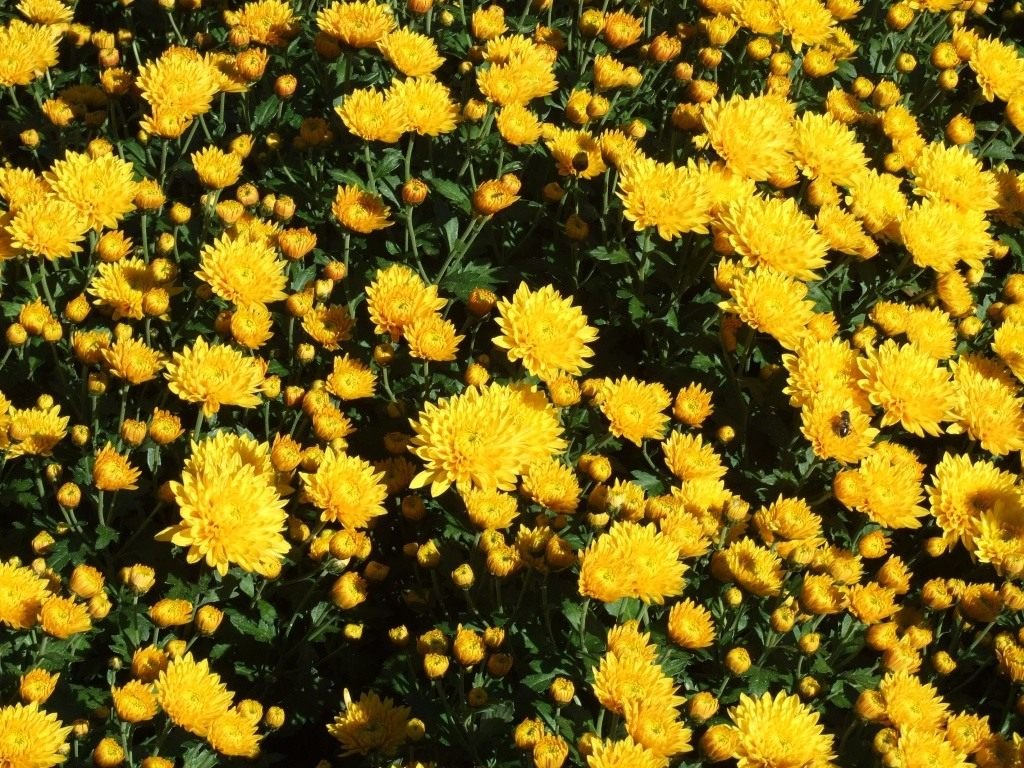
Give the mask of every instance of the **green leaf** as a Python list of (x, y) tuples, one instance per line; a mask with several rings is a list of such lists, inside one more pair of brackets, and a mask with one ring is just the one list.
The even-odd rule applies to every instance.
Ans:
[(271, 96), (258, 105), (253, 116), (253, 122), (255, 127), (261, 127), (269, 122), (271, 118), (276, 112), (279, 102), (277, 96)]
[(455, 183), (445, 179), (437, 178), (432, 178), (429, 182), (435, 191), (442, 197), (450, 202), (465, 213), (469, 213), (471, 209), (471, 201), (469, 196), (461, 185)]
[(102, 550), (108, 547), (110, 544), (119, 541), (120, 535), (118, 531), (108, 526), (103, 525), (99, 525), (96, 529), (97, 536), (95, 545), (97, 550)]
[(617, 247), (611, 250), (603, 246), (600, 246), (589, 250), (588, 255), (596, 260), (612, 264), (630, 263), (631, 259), (630, 255), (621, 247)]
[(234, 610), (229, 610), (227, 614), (230, 622), (239, 632), (252, 638), (258, 642), (269, 642), (275, 637), (274, 626), (255, 622)]

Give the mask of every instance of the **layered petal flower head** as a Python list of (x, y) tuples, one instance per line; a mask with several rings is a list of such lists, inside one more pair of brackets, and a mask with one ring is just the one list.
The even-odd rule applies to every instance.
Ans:
[(636, 232), (654, 228), (661, 239), (669, 241), (689, 232), (706, 233), (710, 219), (711, 197), (703, 176), (694, 166), (681, 167), (670, 163), (660, 163), (639, 155), (623, 164), (619, 182), (620, 190), (616, 193), (623, 201), (625, 219), (632, 221)]
[(549, 284), (533, 292), (525, 282), (520, 284), (511, 300), (502, 299), (497, 302), (499, 317), (495, 320), (502, 333), (493, 339), (495, 345), (506, 350), (510, 361), (521, 360), (529, 373), (547, 381), (565, 373), (577, 376), (591, 365), (587, 359), (594, 354), (589, 345), (597, 339), (597, 330), (589, 325), (580, 308), (572, 304), (571, 298), (563, 297)]
[(740, 737), (736, 755), (738, 768), (758, 768), (762, 766), (828, 766), (834, 757), (834, 737), (825, 732), (818, 715), (795, 695), (779, 692), (773, 696), (766, 692), (756, 699), (741, 692), (740, 703), (729, 711), (729, 715), (739, 732)]
[(223, 404), (249, 408), (259, 405), (261, 399), (258, 391), (265, 378), (264, 368), (253, 358), (247, 357), (231, 347), (219, 344), (210, 345), (200, 336), (191, 346), (173, 354), (171, 362), (167, 363), (165, 373), (170, 391), (185, 401), (201, 403), (204, 413), (209, 416), (217, 412)]
[(287, 282), (285, 271), (287, 264), (264, 239), (255, 239), (243, 234), (236, 237), (222, 236), (201, 250), (200, 268), (195, 275), (208, 284), (216, 295), (237, 305), (265, 304), (285, 299), (287, 295), (284, 290)]

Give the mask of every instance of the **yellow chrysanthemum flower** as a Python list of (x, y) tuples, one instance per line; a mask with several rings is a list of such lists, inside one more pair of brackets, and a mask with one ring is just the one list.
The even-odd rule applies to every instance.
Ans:
[(411, 443), (411, 450), (427, 465), (410, 484), (413, 489), (430, 485), (431, 495), (441, 495), (453, 482), (462, 491), (475, 487), (487, 490), (514, 490), (519, 475), (531, 464), (553, 456), (566, 447), (557, 413), (543, 394), (532, 389), (490, 384), (482, 387), (469, 387), (461, 394), (425, 404), (417, 419), (410, 422), (416, 434)]
[(16, 210), (6, 227), (6, 231), (10, 236), (10, 245), (31, 254), (36, 254), (52, 261), (59, 258), (67, 258), (82, 250), (80, 244), (89, 229), (89, 222), (72, 203), (53, 197), (25, 203)]
[(387, 96), (388, 102), (394, 102), (404, 116), (405, 130), (414, 132), (419, 135), (438, 136), (456, 130), (459, 114), (459, 109), (452, 99), (449, 89), (431, 76), (393, 80)]
[(396, 28), (397, 24), (390, 6), (384, 3), (378, 3), (373, 0), (337, 0), (317, 13), (317, 25), (320, 30), (331, 37), (353, 48), (365, 48), (374, 47), (388, 33)]
[(256, 758), (259, 754), (261, 737), (256, 732), (258, 721), (236, 707), (233, 707), (217, 715), (211, 720), (206, 735), (207, 742), (220, 754), (230, 757)]
[(390, 210), (379, 196), (353, 185), (338, 186), (332, 209), (336, 220), (348, 229), (361, 234), (368, 234), (392, 226), (394, 222), (389, 220)]
[(1019, 53), (1019, 48), (1011, 43), (995, 38), (981, 38), (976, 41), (968, 62), (970, 67), (974, 72), (985, 99), (990, 102), (997, 98), (1006, 103), (1024, 91), (1024, 57)]
[(883, 409), (882, 427), (899, 423), (910, 432), (919, 436), (942, 434), (940, 422), (954, 419), (955, 392), (948, 370), (940, 366), (936, 360), (912, 344), (900, 345), (890, 339), (877, 348), (869, 351), (866, 358), (857, 361), (864, 378), (859, 381), (859, 386), (867, 393), (871, 403)]
[(994, 333), (993, 338), (992, 349), (1010, 370), (1018, 380), (1024, 382), (1024, 322), (1013, 320), (1007, 320)]
[(867, 456), (879, 431), (871, 426), (871, 414), (869, 410), (863, 410), (850, 394), (837, 391), (828, 391), (813, 395), (801, 410), (801, 431), (811, 444), (812, 449), (819, 458), (836, 460), (845, 464), (855, 463)]
[(626, 521), (614, 523), (611, 528), (592, 542), (580, 555), (579, 591), (582, 596), (595, 598), (607, 603), (626, 597), (637, 598), (646, 603), (663, 604), (666, 598), (681, 594), (684, 584), (684, 574), (688, 567), (679, 559), (677, 548), (671, 539), (657, 531), (654, 525), (643, 525)]
[(597, 339), (597, 330), (587, 324), (587, 318), (571, 299), (561, 296), (550, 284), (532, 292), (524, 281), (517, 289), (511, 300), (501, 298), (496, 305), (500, 316), (495, 319), (502, 334), (492, 341), (497, 347), (507, 350), (509, 361), (521, 360), (529, 373), (548, 382), (564, 372), (576, 376), (591, 365), (586, 359), (594, 354), (588, 345)]
[(689, 232), (706, 233), (711, 211), (711, 196), (701, 173), (693, 165), (681, 167), (668, 163), (659, 163), (639, 155), (622, 164), (617, 195), (623, 202), (623, 216), (633, 222), (634, 230), (638, 232), (655, 227), (662, 240), (671, 240)]
[(990, 509), (982, 511), (975, 524), (973, 543), (973, 553), (980, 562), (990, 563), (999, 575), (1006, 578), (1019, 578), (1024, 568), (1024, 506), (1018, 497), (1015, 501), (997, 500)]
[(134, 490), (138, 488), (137, 481), (141, 475), (141, 470), (133, 466), (127, 457), (116, 451), (111, 443), (107, 442), (105, 446), (96, 454), (93, 465), (93, 482), (97, 489), (104, 491)]
[(53, 25), (70, 23), (74, 15), (74, 10), (58, 0), (21, 0), (17, 6), (18, 11), (30, 21), (36, 24), (45, 25)]
[(712, 446), (705, 443), (700, 435), (690, 435), (673, 431), (663, 443), (661, 447), (665, 457), (665, 463), (674, 476), (684, 482), (700, 479), (718, 479), (725, 475), (726, 469), (721, 462), (721, 458)]
[(12, 458), (27, 455), (49, 456), (58, 443), (66, 437), (70, 416), (61, 416), (59, 405), (48, 408), (35, 408), (23, 409), (11, 408), (8, 414), (9, 422), (7, 433), (10, 442), (3, 447), (8, 457)]
[(290, 548), (283, 534), (287, 515), (284, 510), (285, 503), (271, 478), (233, 452), (230, 446), (217, 446), (225, 449), (186, 466), (181, 482), (171, 482), (170, 487), (179, 508), (181, 522), (161, 531), (156, 538), (188, 549), (186, 560), (190, 563), (204, 561), (223, 575), (231, 565), (237, 565), (244, 570), (266, 575), (275, 572), (279, 560)]
[(750, 267), (764, 265), (784, 274), (804, 280), (811, 280), (817, 277), (816, 271), (827, 264), (828, 243), (816, 230), (812, 219), (802, 212), (793, 199), (766, 198), (754, 195), (732, 203), (721, 217), (720, 227), (733, 247), (743, 258), (744, 264)]
[(587, 768), (663, 768), (666, 763), (666, 758), (654, 752), (630, 738), (618, 741), (604, 740), (597, 741), (592, 744), (592, 751), (587, 757)]
[(248, 408), (257, 406), (261, 401), (258, 391), (265, 378), (264, 369), (254, 358), (246, 357), (236, 350), (225, 345), (209, 345), (203, 337), (198, 337), (191, 346), (173, 354), (171, 362), (166, 364), (165, 376), (168, 380), (168, 389), (180, 398), (189, 402), (201, 403), (204, 414), (208, 416), (218, 412), (222, 405), (230, 405)]
[(385, 35), (377, 41), (377, 48), (391, 64), (403, 74), (409, 77), (423, 77), (431, 74), (445, 62), (438, 54), (436, 43), (433, 38), (406, 28), (400, 28)]
[(946, 429), (950, 434), (966, 434), (988, 452), (999, 456), (1024, 449), (1024, 400), (1016, 396), (1019, 385), (1005, 368), (995, 361), (972, 355), (964, 355), (950, 363), (957, 400), (954, 423)]
[[(219, 88), (220, 72), (193, 49), (173, 46), (165, 50), (158, 59), (145, 62), (140, 66), (136, 82), (143, 97), (153, 109), (153, 128), (161, 128), (161, 122), (156, 117), (164, 116), (172, 128), (175, 123), (188, 123), (192, 117), (208, 112)], [(167, 137), (175, 138), (181, 133)]]
[(471, 489), (459, 492), (466, 507), (467, 516), (472, 524), (480, 530), (492, 530), (509, 528), (519, 515), (518, 505), (514, 496), (494, 490)]
[(550, 136), (546, 136), (545, 143), (555, 160), (559, 175), (587, 179), (595, 178), (607, 170), (598, 141), (586, 131), (569, 129), (555, 129)]
[(327, 350), (337, 350), (341, 343), (352, 338), (352, 331), (354, 327), (354, 321), (346, 305), (321, 305), (306, 314), (302, 320), (302, 329)]
[(745, 538), (731, 544), (716, 554), (714, 561), (720, 562), (729, 580), (735, 582), (749, 592), (760, 597), (775, 596), (781, 592), (784, 575), (781, 558), (774, 551), (759, 546), (751, 539)]
[(124, 216), (135, 209), (134, 201), (136, 187), (133, 165), (111, 153), (94, 157), (86, 153), (68, 152), (63, 159), (56, 161), (44, 176), (58, 198), (74, 205), (85, 219), (91, 229), (115, 228)]
[(375, 693), (363, 693), (357, 701), (353, 702), (347, 689), (344, 690), (344, 707), (327, 728), (328, 733), (341, 743), (345, 755), (359, 754), (366, 755), (373, 753), (385, 757), (394, 755), (405, 742), (411, 712), (408, 707), (396, 706), (390, 698), (382, 698)]
[(670, 417), (662, 412), (671, 404), (671, 396), (661, 383), (643, 383), (633, 378), (624, 376), (617, 380), (605, 379), (601, 385), (598, 398), (599, 408), (609, 421), (611, 433), (617, 437), (623, 437), (639, 446), (645, 438), (662, 439)]
[(410, 268), (397, 263), (378, 271), (373, 281), (366, 289), (367, 303), (370, 317), (377, 333), (389, 333), (394, 341), (399, 339), (407, 326), (417, 319), (434, 314), (445, 306), (445, 300), (438, 297), (437, 286), (427, 284)]
[(355, 529), (367, 527), (373, 518), (386, 514), (383, 504), (388, 492), (382, 481), (383, 473), (374, 472), (373, 467), (363, 459), (337, 452), (328, 447), (321, 462), (314, 473), (299, 473), (311, 502), (322, 510), (322, 521), (340, 523), (344, 528)]
[(915, 193), (924, 197), (951, 203), (962, 209), (985, 212), (997, 208), (998, 184), (993, 172), (983, 170), (980, 162), (965, 146), (947, 147), (938, 142), (927, 145), (913, 163)]
[(836, 204), (827, 203), (819, 209), (815, 219), (815, 226), (828, 243), (830, 249), (866, 260), (875, 257), (878, 253), (878, 245), (865, 230), (856, 217)]
[(696, 650), (713, 646), (716, 636), (716, 632), (713, 618), (708, 610), (691, 599), (686, 599), (674, 604), (668, 613), (668, 634), (671, 641), (680, 647), (689, 650)]
[(1020, 503), (1015, 476), (984, 460), (973, 461), (969, 456), (946, 453), (935, 467), (927, 489), (931, 512), (942, 529), (947, 546), (951, 546), (960, 540), (968, 549), (972, 549), (981, 513), (992, 510), (999, 504), (1009, 507)]
[(877, 444), (850, 477), (855, 491), (851, 499), (844, 498), (844, 503), (868, 516), (871, 521), (890, 529), (910, 528), (915, 529), (921, 526), (920, 518), (926, 515), (927, 511), (921, 504), (924, 498), (922, 483), (924, 467), (908, 449), (891, 442)]
[(796, 106), (782, 97), (769, 95), (748, 98), (735, 95), (726, 100), (719, 99), (706, 105), (701, 113), (706, 135), (705, 140), (726, 163), (729, 168), (755, 181), (765, 181), (772, 177), (791, 175), (795, 166), (792, 154), (795, 138), (794, 120)]
[(787, 381), (783, 393), (788, 395), (790, 405), (796, 408), (809, 404), (818, 393), (851, 394), (861, 409), (870, 410), (870, 404), (855, 382), (861, 377), (857, 363), (858, 355), (848, 342), (837, 338), (826, 340), (806, 339), (792, 352), (782, 355), (782, 362), (788, 374)]
[(529, 465), (523, 476), (520, 490), (523, 496), (544, 507), (558, 513), (574, 513), (577, 508), (581, 490), (575, 472), (571, 468), (552, 458)]
[(755, 699), (741, 692), (739, 704), (729, 710), (729, 715), (739, 733), (739, 741), (736, 752), (737, 768), (759, 768), (763, 766), (827, 766), (835, 756), (833, 752), (834, 738), (825, 732), (819, 721), (819, 715), (796, 696), (781, 691), (773, 696), (767, 692)]
[(66, 760), (67, 740), (73, 728), (63, 726), (57, 715), (40, 710), (37, 703), (33, 702), (27, 705), (17, 704), (0, 708), (0, 763), (16, 768), (50, 768)]
[(58, 63), (58, 44), (61, 38), (61, 29), (57, 26), (24, 23), (19, 19), (13, 19), (0, 29), (0, 86), (7, 88), (19, 85), (27, 85), (43, 75), (51, 67)]
[(191, 155), (191, 161), (201, 183), (205, 188), (217, 190), (233, 185), (239, 180), (242, 170), (242, 157), (232, 152), (225, 152), (214, 146), (209, 146), (199, 151), (195, 152)]
[(59, 639), (67, 639), (71, 636), (89, 631), (92, 627), (91, 617), (85, 604), (77, 602), (74, 598), (51, 595), (44, 600), (39, 610), (39, 624), (43, 631), (50, 635)]
[(346, 354), (334, 358), (332, 370), (325, 379), (328, 391), (343, 400), (352, 400), (370, 397), (374, 395), (377, 379), (376, 375), (368, 366)]
[(535, 144), (540, 138), (542, 131), (542, 125), (536, 114), (523, 105), (519, 104), (510, 104), (501, 108), (497, 113), (495, 123), (503, 139), (513, 146), (527, 146)]
[(901, 188), (901, 177), (886, 173), (881, 174), (869, 169), (857, 173), (852, 180), (850, 193), (845, 199), (852, 213), (863, 222), (868, 232), (874, 235), (881, 234), (893, 236), (896, 222), (903, 217), (908, 208), (907, 200)]
[(459, 343), (466, 337), (457, 334), (454, 324), (437, 313), (430, 313), (416, 318), (404, 328), (404, 335), (409, 344), (410, 356), (423, 360), (444, 362), (456, 359)]
[(37, 623), (39, 609), (44, 601), (49, 595), (49, 583), (34, 572), (31, 568), (8, 562), (0, 562), (0, 623), (12, 629), (18, 630), (31, 628)]
[(943, 700), (934, 686), (924, 682), (918, 676), (905, 672), (890, 672), (881, 681), (878, 688), (884, 707), (886, 721), (901, 731), (913, 728), (921, 728), (933, 732), (940, 731), (948, 716), (949, 706)]
[(264, 304), (285, 299), (287, 295), (284, 290), (287, 284), (286, 263), (265, 240), (253, 240), (245, 234), (234, 238), (225, 235), (204, 246), (200, 254), (200, 269), (195, 273), (198, 278), (209, 284), (215, 294), (226, 300), (239, 305)]
[(795, 122), (793, 154), (797, 166), (807, 178), (823, 180), (845, 187), (849, 186), (857, 172), (868, 165), (863, 145), (857, 139), (856, 134), (852, 129), (836, 120), (829, 114), (819, 115), (806, 111)]
[(120, 687), (112, 687), (111, 692), (114, 709), (121, 721), (129, 723), (139, 723), (153, 719), (159, 711), (158, 703), (150, 685), (138, 680), (132, 680)]
[(668, 759), (680, 754), (692, 751), (692, 732), (685, 724), (677, 710), (663, 707), (659, 703), (635, 702), (625, 706), (625, 730), (635, 742), (645, 747), (659, 757)]
[(380, 141), (384, 143), (396, 143), (408, 128), (404, 105), (387, 93), (381, 92), (372, 88), (356, 89), (344, 98), (341, 104), (335, 107), (335, 111), (350, 132), (366, 141)]
[(729, 299), (718, 304), (721, 309), (735, 314), (751, 328), (768, 334), (788, 349), (795, 349), (806, 335), (806, 329), (814, 315), (814, 302), (805, 299), (808, 289), (806, 284), (767, 267), (757, 267), (735, 278), (732, 284)]
[(301, 25), (290, 3), (283, 0), (255, 0), (245, 4), (237, 13), (236, 20), (237, 26), (247, 31), (251, 41), (258, 44), (273, 47), (284, 46), (300, 32)]
[(154, 691), (161, 708), (173, 723), (193, 734), (205, 738), (213, 721), (231, 707), (234, 697), (218, 675), (210, 670), (208, 660), (195, 661), (190, 652), (174, 659), (159, 674), (154, 686)]
[(602, 659), (594, 672), (594, 693), (602, 707), (616, 714), (624, 714), (626, 707), (634, 703), (647, 702), (671, 709), (684, 702), (683, 698), (675, 694), (676, 688), (673, 678), (665, 674), (660, 665), (654, 663), (647, 653), (641, 650), (622, 649), (614, 652), (610, 650)]
[(137, 385), (154, 379), (163, 367), (166, 357), (163, 353), (150, 347), (140, 340), (129, 337), (127, 338), (118, 338), (112, 345), (101, 350), (100, 354), (109, 371), (129, 384)]

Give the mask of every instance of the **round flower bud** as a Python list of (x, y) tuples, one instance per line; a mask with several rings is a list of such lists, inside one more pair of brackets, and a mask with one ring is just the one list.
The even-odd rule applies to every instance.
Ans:
[(461, 628), (457, 633), (453, 645), (453, 650), (456, 660), (462, 665), (468, 667), (476, 664), (483, 660), (486, 653), (486, 648), (482, 636), (471, 629)]
[(105, 580), (103, 575), (97, 568), (84, 564), (79, 564), (72, 572), (68, 584), (70, 590), (83, 599), (89, 599), (100, 593), (103, 589)]
[(432, 680), (442, 678), (449, 668), (450, 661), (447, 655), (436, 653), (426, 653), (423, 658), (423, 664), (424, 670), (428, 678)]
[(703, 691), (696, 694), (688, 700), (687, 704), (689, 717), (698, 723), (702, 723), (714, 716), (719, 711), (719, 702), (717, 698), (709, 692)]
[(881, 530), (875, 530), (863, 536), (857, 543), (858, 554), (867, 559), (876, 559), (884, 556), (888, 550), (890, 543), (888, 539)]
[(959, 83), (959, 75), (955, 69), (948, 69), (941, 72), (937, 80), (940, 89), (947, 91), (952, 91), (956, 89)]
[(263, 718), (263, 723), (268, 729), (275, 730), (280, 728), (284, 725), (286, 718), (285, 712), (280, 706), (272, 706), (266, 709)]
[(93, 761), (98, 768), (115, 768), (123, 764), (125, 757), (124, 751), (116, 739), (109, 737), (104, 737), (97, 745), (92, 754)]
[(60, 674), (53, 674), (42, 669), (36, 668), (30, 670), (21, 676), (19, 687), (19, 696), (24, 704), (35, 703), (40, 705), (46, 702), (55, 690)]
[(402, 201), (411, 206), (417, 206), (423, 203), (426, 199), (429, 193), (429, 188), (423, 180), (417, 178), (413, 178), (406, 181), (401, 188)]
[(503, 677), (511, 671), (513, 664), (513, 658), (510, 654), (504, 653), (494, 653), (487, 659), (486, 668), (488, 673), (495, 677)]
[(200, 607), (196, 613), (195, 618), (195, 626), (200, 635), (209, 637), (213, 635), (220, 625), (223, 619), (223, 612), (211, 604), (207, 604)]
[(740, 736), (739, 732), (735, 727), (723, 724), (711, 726), (700, 739), (700, 748), (706, 759), (713, 763), (721, 762), (732, 758), (736, 753), (739, 746)]
[(467, 303), (467, 308), (474, 317), (481, 318), (490, 312), (493, 308), (497, 301), (496, 295), (490, 290), (483, 288), (474, 288), (469, 295)]
[(752, 663), (749, 653), (745, 648), (739, 647), (728, 650), (726, 655), (725, 664), (730, 673), (736, 676), (741, 676), (748, 671)]
[(575, 688), (572, 681), (564, 677), (556, 677), (552, 682), (548, 690), (549, 695), (554, 703), (558, 706), (563, 706), (570, 703), (573, 699), (575, 694)]
[(931, 663), (937, 674), (941, 676), (947, 676), (953, 672), (957, 668), (957, 663), (947, 651), (939, 651), (931, 656)]
[(901, 31), (907, 28), (914, 19), (914, 10), (907, 2), (899, 2), (890, 6), (887, 12), (885, 19), (887, 26), (894, 31)]
[(452, 581), (459, 589), (468, 589), (472, 587), (475, 582), (475, 576), (471, 566), (467, 563), (463, 563), (453, 570), (451, 574)]
[(805, 676), (800, 679), (797, 688), (798, 694), (805, 699), (812, 699), (818, 697), (823, 690), (820, 682), (811, 676)]
[(186, 600), (165, 598), (160, 600), (151, 607), (149, 613), (151, 620), (161, 628), (184, 625), (192, 621), (193, 607), (192, 603)]
[(24, 345), (27, 341), (29, 335), (26, 329), (21, 323), (15, 322), (10, 325), (6, 330), (5, 336), (7, 341), (12, 347), (16, 347)]

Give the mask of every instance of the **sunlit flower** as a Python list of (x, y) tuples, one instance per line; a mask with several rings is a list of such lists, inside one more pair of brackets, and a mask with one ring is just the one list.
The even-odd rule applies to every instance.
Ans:
[(655, 227), (662, 240), (671, 240), (689, 232), (706, 233), (710, 216), (711, 198), (702, 175), (695, 170), (695, 166), (680, 167), (669, 163), (659, 163), (644, 157), (638, 156), (622, 164), (618, 195), (623, 201), (623, 216), (632, 223), (636, 232)]
[(973, 548), (978, 523), (982, 514), (994, 510), (998, 504), (1009, 509), (1020, 503), (1016, 485), (1016, 478), (1010, 473), (999, 469), (991, 462), (984, 460), (973, 461), (969, 456), (946, 453), (935, 467), (927, 489), (931, 513), (941, 528), (947, 546), (953, 546), (959, 540), (969, 549)]
[(66, 436), (70, 417), (61, 415), (59, 406), (53, 406), (48, 408), (10, 409), (8, 413), (9, 422), (7, 432), (10, 442), (3, 448), (9, 458), (27, 455), (49, 456), (60, 441)]
[(389, 220), (390, 210), (379, 196), (353, 185), (338, 186), (331, 210), (338, 221), (348, 229), (361, 234), (368, 234), (391, 226), (394, 222)]
[(389, 333), (394, 340), (399, 339), (407, 326), (419, 318), (432, 315), (445, 306), (445, 300), (438, 297), (437, 286), (427, 284), (409, 267), (396, 263), (378, 271), (373, 281), (366, 289), (367, 303), (371, 320), (377, 333)]
[(210, 670), (208, 660), (195, 661), (190, 652), (171, 661), (164, 670), (160, 672), (154, 687), (154, 691), (161, 708), (174, 723), (189, 732), (201, 737), (206, 737), (213, 720), (232, 706), (233, 695), (221, 680), (220, 676)]
[(73, 203), (51, 197), (35, 201), (31, 201), (18, 208), (9, 221), (6, 228), (12, 246), (32, 254), (36, 254), (52, 261), (59, 258), (67, 258), (83, 250), (79, 243), (84, 239), (89, 227), (89, 221)]
[(290, 3), (283, 0), (254, 0), (245, 4), (238, 10), (236, 19), (237, 25), (247, 31), (252, 42), (272, 47), (284, 46), (299, 33), (301, 26), (295, 15)]
[(806, 299), (808, 288), (806, 284), (768, 267), (758, 267), (737, 277), (730, 288), (731, 298), (720, 303), (720, 308), (735, 314), (751, 328), (768, 334), (788, 349), (795, 349), (806, 334), (806, 328), (813, 316), (813, 302)]
[(332, 370), (325, 379), (328, 390), (343, 400), (354, 400), (373, 396), (376, 386), (377, 376), (365, 364), (347, 355), (341, 355), (334, 358)]
[(988, 211), (997, 207), (998, 182), (992, 172), (983, 170), (980, 161), (965, 147), (948, 147), (938, 142), (927, 144), (913, 164), (915, 193), (928, 198), (946, 201), (966, 210)]
[(728, 711), (740, 735), (736, 755), (738, 768), (757, 768), (763, 766), (825, 766), (834, 758), (834, 740), (819, 722), (819, 715), (795, 695), (780, 691), (773, 696), (768, 691), (756, 699), (741, 692), (739, 704)]
[(274, 249), (263, 240), (241, 235), (233, 238), (225, 235), (204, 246), (200, 254), (200, 267), (195, 276), (209, 284), (215, 294), (226, 300), (239, 305), (264, 304), (285, 299), (287, 295), (284, 290), (287, 283), (286, 269), (287, 263), (277, 255)]
[(605, 379), (599, 390), (598, 406), (608, 420), (611, 433), (617, 437), (623, 437), (639, 446), (645, 438), (662, 439), (670, 417), (662, 412), (673, 402), (671, 396), (660, 383), (646, 383), (624, 376), (617, 380)]
[(607, 169), (602, 156), (600, 146), (596, 139), (584, 130), (556, 129), (549, 138), (545, 138), (545, 142), (555, 161), (560, 175), (591, 179), (604, 173)]
[(595, 598), (607, 603), (626, 597), (638, 598), (646, 603), (663, 604), (666, 598), (681, 594), (684, 584), (683, 576), (688, 567), (679, 559), (677, 549), (672, 540), (657, 531), (654, 525), (641, 525), (629, 522), (618, 522), (592, 542), (580, 555), (579, 591), (583, 596)]
[(438, 314), (433, 313), (420, 316), (404, 327), (404, 335), (409, 344), (410, 355), (415, 358), (431, 361), (451, 361), (456, 359), (459, 343), (466, 337), (457, 334), (454, 324)]
[(130, 463), (129, 459), (115, 450), (109, 441), (95, 456), (93, 467), (93, 482), (97, 489), (104, 491), (134, 490), (138, 488), (137, 481), (141, 475), (141, 471)]
[(411, 423), (416, 434), (410, 448), (427, 466), (411, 482), (414, 489), (430, 484), (432, 496), (441, 495), (453, 482), (462, 491), (475, 487), (487, 490), (514, 490), (519, 475), (531, 464), (553, 456), (566, 446), (556, 412), (543, 394), (532, 389), (510, 387), (498, 384), (491, 384), (481, 387), (469, 387), (461, 394), (425, 404), (420, 414)]
[(27, 85), (44, 74), (46, 70), (58, 63), (58, 46), (61, 36), (61, 29), (57, 26), (25, 23), (19, 19), (11, 19), (8, 23), (0, 27), (0, 86), (8, 88)]
[(386, 513), (383, 503), (387, 495), (387, 489), (382, 483), (383, 473), (375, 473), (372, 466), (361, 458), (336, 452), (329, 446), (315, 472), (300, 474), (312, 503), (322, 510), (321, 520), (340, 523), (344, 528), (358, 529), (367, 527), (371, 520)]
[(979, 38), (973, 48), (968, 62), (970, 67), (974, 72), (985, 99), (990, 102), (997, 98), (1005, 102), (1024, 91), (1024, 59), (1021, 55), (1018, 48), (1011, 43), (995, 38)]
[(714, 622), (710, 613), (707, 609), (690, 599), (686, 599), (672, 605), (668, 615), (668, 634), (673, 643), (687, 650), (695, 650), (712, 646), (716, 638), (716, 631)]
[(829, 114), (820, 115), (805, 111), (795, 122), (794, 153), (795, 162), (805, 176), (848, 187), (856, 173), (868, 164), (863, 146), (852, 129), (836, 120)]
[(43, 602), (50, 594), (48, 582), (35, 573), (31, 568), (8, 562), (0, 562), (0, 623), (12, 629), (28, 629), (36, 624), (39, 610)]
[(199, 151), (195, 152), (191, 155), (191, 161), (201, 183), (205, 188), (217, 190), (233, 185), (239, 180), (242, 170), (242, 158), (234, 152), (225, 152), (214, 146), (209, 146)]
[(69, 726), (63, 726), (57, 715), (40, 710), (37, 703), (32, 702), (27, 705), (17, 704), (0, 707), (0, 762), (15, 768), (51, 768), (66, 760), (67, 741), (73, 729)]
[(444, 60), (438, 53), (434, 39), (406, 28), (400, 28), (385, 35), (377, 41), (377, 48), (391, 64), (403, 74), (409, 77), (422, 77), (431, 74), (443, 64)]
[(781, 591), (784, 574), (781, 558), (773, 551), (759, 546), (751, 539), (745, 538), (730, 545), (719, 553), (730, 580), (734, 581), (751, 593), (761, 597), (778, 595)]
[(790, 276), (805, 280), (816, 279), (816, 270), (825, 267), (828, 244), (815, 228), (813, 220), (801, 211), (793, 199), (766, 198), (754, 195), (731, 204), (720, 218), (720, 227), (737, 253), (743, 257), (744, 264), (750, 267), (763, 265)]
[(341, 42), (355, 48), (366, 48), (375, 46), (385, 35), (395, 29), (397, 25), (393, 12), (389, 5), (371, 0), (337, 0), (317, 13), (317, 25), (320, 30)]
[(386, 143), (396, 143), (407, 129), (407, 124), (404, 105), (388, 93), (381, 92), (372, 88), (356, 89), (344, 98), (341, 104), (335, 107), (335, 111), (350, 132), (366, 141), (380, 141)]
[(720, 99), (705, 105), (701, 115), (706, 133), (706, 140), (731, 169), (755, 181), (765, 181), (774, 176), (790, 173), (795, 166), (792, 154), (795, 137), (794, 123), (795, 105), (779, 96), (769, 95), (746, 98), (735, 94), (727, 100)]
[(218, 412), (222, 404), (248, 408), (258, 405), (261, 401), (258, 391), (264, 379), (264, 371), (254, 358), (247, 357), (229, 346), (217, 344), (210, 346), (203, 337), (198, 337), (191, 346), (173, 354), (171, 362), (166, 364), (165, 376), (168, 380), (168, 389), (183, 400), (202, 404), (203, 412), (208, 416)]
[(341, 743), (346, 755), (356, 754), (367, 755), (373, 753), (383, 756), (393, 756), (405, 742), (407, 726), (411, 712), (408, 707), (396, 706), (391, 698), (382, 698), (375, 693), (364, 693), (354, 703), (346, 689), (344, 693), (344, 707), (327, 729), (330, 734)]
[(882, 427), (899, 423), (907, 430), (919, 436), (926, 434), (937, 435), (941, 433), (940, 422), (954, 419), (955, 394), (948, 370), (938, 366), (937, 361), (913, 345), (898, 345), (894, 340), (888, 340), (879, 347), (869, 351), (867, 358), (857, 361), (865, 378), (858, 382), (873, 404), (883, 408)]
[(258, 722), (235, 706), (215, 716), (210, 722), (206, 734), (207, 741), (218, 753), (230, 757), (254, 758), (258, 756), (261, 738), (256, 731)]

